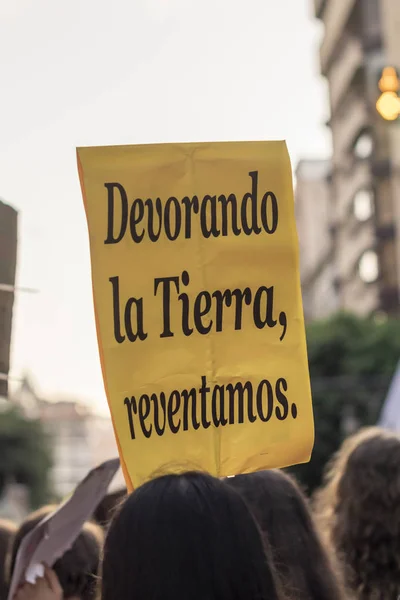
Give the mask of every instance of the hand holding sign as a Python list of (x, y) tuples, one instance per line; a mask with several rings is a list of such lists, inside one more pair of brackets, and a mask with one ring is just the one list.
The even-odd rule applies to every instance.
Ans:
[(13, 600), (18, 587), (26, 581), (32, 585), (37, 579), (45, 576), (44, 565), (52, 566), (71, 546), (78, 536), (86, 520), (90, 518), (99, 503), (106, 493), (110, 483), (117, 471), (120, 463), (118, 459), (113, 459), (103, 463), (91, 471), (77, 487), (71, 497), (62, 504), (57, 510), (46, 517), (31, 531), (24, 537), (18, 550), (9, 591), (8, 600)]
[(63, 591), (58, 580), (57, 576), (54, 571), (47, 567), (43, 567), (43, 576), (37, 579), (34, 585), (27, 583), (23, 584), (18, 590), (14, 597), (17, 600), (62, 600), (63, 596)]
[(104, 381), (127, 482), (131, 490), (165, 465), (170, 469), (193, 468), (224, 476), (308, 461), (313, 443), (313, 422), (300, 287), (291, 169), (284, 142), (256, 142), (252, 143), (179, 144), (78, 149), (78, 162), (89, 229), (95, 310)]

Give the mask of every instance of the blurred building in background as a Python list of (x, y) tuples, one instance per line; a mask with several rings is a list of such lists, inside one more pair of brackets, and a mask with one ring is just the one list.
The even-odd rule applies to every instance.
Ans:
[(20, 523), (26, 516), (29, 512), (30, 506), (28, 489), (26, 486), (14, 483), (9, 483), (5, 485), (2, 496), (0, 498), (0, 512), (1, 518), (10, 520), (16, 523)]
[(333, 242), (331, 233), (332, 219), (329, 178), (331, 167), (330, 161), (322, 160), (301, 160), (298, 165), (296, 172), (296, 201), (295, 205), (296, 219), (299, 234), (300, 254), (300, 272), (301, 276), (304, 310), (306, 320), (323, 319), (336, 312), (338, 305), (335, 283), (335, 276), (333, 258)]
[(40, 405), (40, 419), (50, 439), (53, 453), (52, 488), (61, 499), (71, 492), (78, 482), (84, 478), (92, 466), (90, 450), (90, 411), (82, 405), (71, 401), (52, 402), (41, 400)]
[(14, 297), (13, 289), (15, 285), (15, 281), (17, 257), (17, 227), (18, 215), (15, 209), (0, 200), (0, 396), (8, 397), (8, 382), (7, 378), (9, 374), (10, 364), (10, 353), (12, 320)]
[[(51, 401), (40, 398), (29, 380), (26, 377), (12, 399), (14, 403), (18, 405), (27, 418), (39, 419), (42, 423), (49, 438), (53, 459), (53, 466), (51, 476), (51, 488), (58, 497), (63, 498), (71, 492), (90, 470), (105, 460), (119, 456), (114, 436), (110, 417), (97, 414), (88, 407), (78, 402), (72, 400), (58, 401)], [(120, 471), (115, 479), (113, 487), (123, 487), (122, 475)]]
[[(327, 245), (331, 245), (330, 257), (321, 268), (326, 270), (325, 277), (337, 291), (337, 301), (340, 308), (363, 316), (379, 311), (391, 314), (399, 313), (400, 271), (400, 124), (385, 122), (376, 111), (376, 102), (380, 93), (378, 84), (383, 68), (387, 65), (400, 66), (400, 0), (314, 0), (315, 14), (324, 24), (324, 35), (320, 49), (321, 72), (328, 80), (331, 116), (328, 124), (332, 133), (333, 152), (331, 166), (326, 175), (326, 186), (320, 181), (320, 197), (315, 202), (330, 206), (330, 217), (320, 222), (328, 241), (316, 253), (325, 255)], [(316, 184), (310, 184), (300, 165), (297, 183), (297, 203), (308, 203), (302, 191), (307, 187), (315, 189)], [(299, 229), (303, 258), (312, 252), (305, 247), (316, 243), (302, 231), (301, 221)], [(307, 277), (303, 282), (305, 308), (310, 292)], [(311, 303), (311, 319), (320, 316), (320, 309)], [(299, 206), (296, 211), (301, 214), (306, 208)], [(309, 226), (317, 231), (317, 224)], [(314, 208), (314, 216), (319, 209)]]

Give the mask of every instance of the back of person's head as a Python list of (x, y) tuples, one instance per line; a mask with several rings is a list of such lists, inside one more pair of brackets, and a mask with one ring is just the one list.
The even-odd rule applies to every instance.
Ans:
[(120, 505), (127, 494), (126, 488), (119, 490), (115, 491), (108, 494), (103, 498), (97, 507), (93, 515), (93, 518), (102, 528), (106, 530), (111, 522), (112, 518)]
[[(58, 578), (63, 591), (64, 598), (69, 599), (92, 600), (95, 596), (104, 536), (101, 528), (93, 523), (86, 522), (79, 535), (69, 550), (54, 564), (53, 568)], [(46, 506), (28, 516), (26, 520), (22, 523), (14, 539), (11, 555), (11, 576), (14, 569), (17, 553), (23, 538), (39, 524), (41, 520), (47, 516), (58, 507), (52, 506)]]
[(400, 438), (396, 435), (374, 427), (352, 439), (351, 450), (345, 454), (345, 460), (336, 459), (335, 487), (331, 489), (331, 506), (330, 537), (333, 547), (343, 564), (348, 588), (359, 598), (364, 600), (377, 598), (396, 599), (400, 596)]
[(274, 600), (280, 598), (271, 560), (263, 544), (262, 537), (254, 518), (240, 495), (223, 482), (206, 474), (191, 472), (178, 475), (166, 475), (152, 480), (135, 490), (127, 499), (111, 523), (105, 544), (102, 579), (102, 600), (206, 600)]
[(240, 475), (226, 480), (228, 483), (240, 492), (252, 510), (264, 534), (268, 537), (276, 567), (279, 572), (286, 593), (297, 600), (338, 600), (344, 596), (337, 575), (317, 532), (305, 497), (293, 478), (279, 470), (270, 470), (247, 475)]
[(0, 519), (0, 600), (5, 600), (7, 596), (8, 586), (8, 579), (6, 571), (6, 567), (8, 559), (8, 555), (10, 551), (13, 538), (17, 529), (16, 525), (10, 521)]
[(339, 449), (331, 458), (328, 462), (324, 471), (323, 478), (323, 485), (314, 493), (313, 500), (313, 512), (316, 518), (321, 533), (326, 541), (330, 544), (332, 543), (331, 535), (333, 524), (336, 518), (335, 512), (338, 501), (338, 486), (347, 464), (348, 458), (354, 449), (364, 441), (376, 436), (382, 431), (375, 427), (363, 428), (355, 434), (346, 438)]

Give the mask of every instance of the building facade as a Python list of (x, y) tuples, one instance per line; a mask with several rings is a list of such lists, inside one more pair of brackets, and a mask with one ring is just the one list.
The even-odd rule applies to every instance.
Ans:
[(328, 80), (331, 118), (328, 124), (331, 130), (333, 149), (331, 171), (329, 176), (332, 246), (332, 261), (339, 308), (365, 316), (378, 311), (390, 314), (399, 313), (400, 272), (400, 123), (388, 123), (381, 118), (376, 109), (376, 102), (379, 96), (378, 84), (383, 67), (389, 64), (400, 67), (400, 2), (396, 0), (314, 0), (315, 14), (324, 24), (324, 35), (320, 50), (321, 72)]
[(18, 215), (15, 209), (0, 200), (0, 397), (8, 397), (8, 378), (10, 366), (10, 354), (12, 321), (14, 298), (14, 292), (12, 291), (15, 285), (16, 266), (17, 262), (17, 227)]
[[(26, 377), (12, 398), (13, 402), (19, 407), (27, 418), (40, 420), (49, 439), (53, 462), (50, 485), (54, 493), (61, 499), (71, 493), (76, 486), (87, 474), (90, 470), (104, 461), (119, 456), (110, 417), (97, 414), (88, 407), (74, 400), (51, 401), (40, 398), (31, 383)], [(120, 470), (112, 485), (113, 489), (124, 486), (122, 473)]]
[(330, 180), (331, 162), (326, 160), (301, 160), (298, 165), (296, 172), (295, 210), (297, 227), (299, 236), (300, 256), (300, 271), (302, 287), (304, 314), (307, 321), (326, 318), (337, 310), (338, 306), (333, 258), (332, 215), (331, 207)]

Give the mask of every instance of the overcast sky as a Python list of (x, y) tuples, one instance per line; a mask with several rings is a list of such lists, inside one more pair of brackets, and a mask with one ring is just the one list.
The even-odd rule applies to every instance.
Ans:
[(319, 25), (312, 17), (312, 0), (112, 0), (0, 0), (0, 196), (20, 211), (18, 285), (39, 289), (38, 295), (19, 295), (15, 306), (11, 373), (18, 378), (25, 372), (31, 373), (41, 392), (48, 397), (71, 397), (95, 403), (102, 410), (105, 405), (93, 316), (87, 231), (76, 167), (75, 146), (184, 141), (287, 139), (294, 166), (300, 157), (326, 157), (329, 152), (329, 137), (323, 125), (327, 115), (325, 86), (318, 74), (318, 49), (321, 33)]

